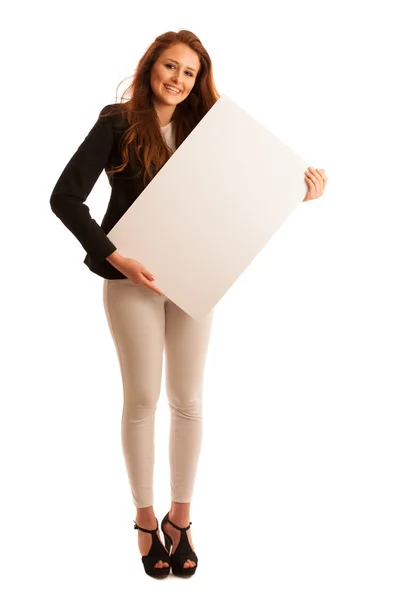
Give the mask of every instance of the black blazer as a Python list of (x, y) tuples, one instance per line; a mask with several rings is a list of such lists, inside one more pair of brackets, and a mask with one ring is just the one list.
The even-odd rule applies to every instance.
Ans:
[(128, 125), (119, 114), (100, 118), (101, 114), (108, 112), (112, 105), (106, 105), (100, 112), (98, 119), (62, 172), (51, 194), (50, 203), (52, 210), (79, 241), (87, 253), (83, 261), (91, 271), (106, 279), (127, 279), (124, 275), (105, 259), (117, 249), (106, 235), (138, 197), (145, 187), (139, 174), (139, 166), (128, 165), (123, 171), (108, 178), (111, 186), (111, 195), (106, 212), (100, 225), (91, 217), (89, 209), (84, 203), (104, 168), (121, 164), (120, 145), (121, 138)]

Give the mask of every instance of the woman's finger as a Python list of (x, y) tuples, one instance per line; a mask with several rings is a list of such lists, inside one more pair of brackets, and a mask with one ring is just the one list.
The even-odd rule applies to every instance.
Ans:
[(317, 189), (316, 185), (315, 178), (312, 178), (307, 172), (306, 175), (305, 174), (307, 185), (308, 183), (310, 193), (314, 195), (317, 193)]
[(324, 169), (317, 169), (317, 170), (321, 176), (323, 180), (323, 186), (325, 187), (326, 184), (328, 180), (328, 178), (325, 173)]
[(322, 190), (323, 184), (323, 180), (322, 176), (318, 171), (318, 170), (311, 167), (310, 166), (309, 170), (311, 174), (311, 177), (315, 182), (317, 189), (318, 189)]
[(322, 195), (324, 188), (324, 181), (321, 173), (316, 169), (310, 168), (311, 172), (311, 176), (313, 179), (315, 183), (316, 189), (318, 196)]
[(156, 292), (157, 294), (162, 295), (163, 295), (163, 292), (153, 284), (150, 282), (145, 278), (142, 284)]

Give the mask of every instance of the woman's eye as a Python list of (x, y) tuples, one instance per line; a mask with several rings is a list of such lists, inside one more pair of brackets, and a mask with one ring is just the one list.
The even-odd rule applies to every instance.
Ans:
[[(165, 65), (168, 67), (175, 67), (175, 65), (169, 64)], [(192, 73), (187, 71), (186, 74), (191, 75), (189, 76), (193, 77), (193, 74)]]

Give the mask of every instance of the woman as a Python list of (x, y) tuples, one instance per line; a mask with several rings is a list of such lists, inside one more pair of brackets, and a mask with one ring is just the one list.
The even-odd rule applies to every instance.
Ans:
[[(200, 321), (194, 320), (164, 295), (154, 284), (154, 276), (134, 258), (122, 256), (106, 235), (136, 199), (154, 176), (219, 98), (214, 82), (210, 57), (197, 36), (186, 30), (159, 35), (139, 61), (126, 102), (106, 106), (100, 112), (98, 119), (63, 171), (52, 193), (50, 203), (53, 211), (78, 239), (87, 252), (84, 262), (91, 271), (104, 278), (103, 297), (105, 312), (120, 364), (124, 393), (124, 401), (121, 430), (123, 451), (136, 514), (135, 528), (138, 532), (138, 543), (146, 573), (155, 577), (166, 576), (170, 570), (177, 575), (188, 576), (195, 573), (198, 563), (190, 531), (190, 507), (201, 444), (202, 418), (202, 382), (213, 317), (213, 311)], [(169, 458), (171, 473), (171, 505), (161, 524), (165, 546), (161, 542), (153, 504), (154, 416), (160, 390), (164, 344), (165, 348), (167, 393), (171, 414)], [(107, 172), (112, 190), (108, 208), (100, 226), (91, 217), (85, 201), (103, 169)], [(309, 190), (304, 201), (321, 196), (327, 179), (322, 171), (311, 169), (305, 174)]]

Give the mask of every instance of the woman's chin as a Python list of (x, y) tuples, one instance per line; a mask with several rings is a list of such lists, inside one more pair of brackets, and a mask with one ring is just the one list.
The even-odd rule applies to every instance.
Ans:
[(169, 105), (174, 106), (180, 102), (180, 99), (176, 98), (177, 99), (171, 98), (163, 98), (164, 102)]

